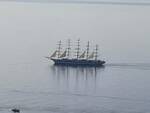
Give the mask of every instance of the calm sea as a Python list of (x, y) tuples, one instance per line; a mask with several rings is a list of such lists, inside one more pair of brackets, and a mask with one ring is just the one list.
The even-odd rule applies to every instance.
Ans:
[[(150, 6), (122, 5), (71, 4), (39, 3), (7, 2), (0, 2), (0, 113), (11, 113), (10, 109), (15, 108), (21, 109), (21, 113), (150, 113), (150, 42)], [(47, 60), (44, 57), (53, 53), (56, 48), (57, 41), (62, 40), (63, 42), (63, 47), (65, 47), (67, 38), (72, 40), (72, 49), (76, 44), (76, 40), (80, 38), (83, 51), (88, 40), (91, 42), (91, 52), (93, 49), (95, 44), (99, 44), (100, 58), (107, 62), (104, 68), (90, 68), (68, 67), (53, 66), (53, 62)]]

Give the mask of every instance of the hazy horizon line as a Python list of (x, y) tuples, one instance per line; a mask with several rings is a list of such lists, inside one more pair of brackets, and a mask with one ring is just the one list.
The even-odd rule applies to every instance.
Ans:
[(137, 5), (150, 6), (150, 2), (127, 2), (113, 1), (115, 2), (111, 1), (70, 1), (66, 0), (62, 1), (47, 1), (49, 0), (43, 1), (33, 1), (35, 0), (31, 1), (29, 1), (25, 0), (27, 1), (21, 0), (3, 0), (0, 2), (22, 2), (29, 3), (27, 2), (40, 3), (62, 3), (77, 4), (98, 4), (102, 5), (100, 4), (105, 5), (135, 5), (136, 6)]

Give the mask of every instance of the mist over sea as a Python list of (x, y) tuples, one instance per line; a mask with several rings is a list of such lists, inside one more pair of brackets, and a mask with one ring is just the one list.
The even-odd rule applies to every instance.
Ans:
[[(150, 6), (146, 5), (124, 5), (98, 4), (48, 3), (41, 3), (7, 2), (0, 2), (0, 113), (11, 113), (11, 108), (19, 108), (22, 113), (150, 113), (150, 52)], [(54, 66), (52, 61), (45, 59), (45, 56), (51, 55), (56, 49), (58, 40), (62, 40), (64, 50), (66, 46), (67, 39), (72, 39), (72, 52), (76, 44), (76, 40), (80, 38), (81, 42), (81, 50), (84, 50), (87, 42), (90, 41), (90, 51), (92, 51), (95, 44), (99, 44), (99, 58), (106, 61), (106, 65), (102, 68), (70, 67)]]

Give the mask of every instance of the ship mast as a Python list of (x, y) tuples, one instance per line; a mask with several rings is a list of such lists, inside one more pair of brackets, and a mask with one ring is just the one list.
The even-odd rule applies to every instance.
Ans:
[(98, 45), (96, 45), (95, 52), (95, 60), (97, 60), (98, 54)]
[(87, 46), (86, 55), (86, 59), (88, 59), (89, 55), (89, 42), (88, 40)]
[(80, 47), (80, 39), (78, 39), (77, 42), (77, 46), (76, 50), (77, 50), (76, 54), (76, 58), (79, 59)]
[(67, 56), (69, 59), (71, 47), (70, 48), (71, 45), (70, 44), (71, 42), (69, 38), (68, 41), (68, 45), (67, 52)]
[(61, 50), (61, 44), (62, 46), (61, 41), (59, 41), (58, 44), (58, 59), (60, 57), (61, 53), (60, 54)]

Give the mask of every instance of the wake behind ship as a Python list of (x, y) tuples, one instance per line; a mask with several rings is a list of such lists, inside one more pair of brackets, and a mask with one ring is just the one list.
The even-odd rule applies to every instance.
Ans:
[(49, 57), (45, 57), (47, 58), (55, 62), (53, 63), (56, 65), (74, 66), (92, 66), (96, 67), (103, 66), (104, 63), (105, 65), (105, 61), (99, 60), (98, 57), (98, 45), (96, 45), (94, 50), (90, 54), (90, 47), (89, 40), (86, 47), (86, 50), (82, 52), (81, 53), (80, 44), (80, 40), (77, 41), (77, 48), (75, 48), (75, 56), (72, 56), (71, 53), (71, 47), (70, 40), (68, 40), (68, 42), (67, 46), (68, 46), (63, 52), (62, 50), (62, 46), (61, 41), (59, 41), (57, 50)]

